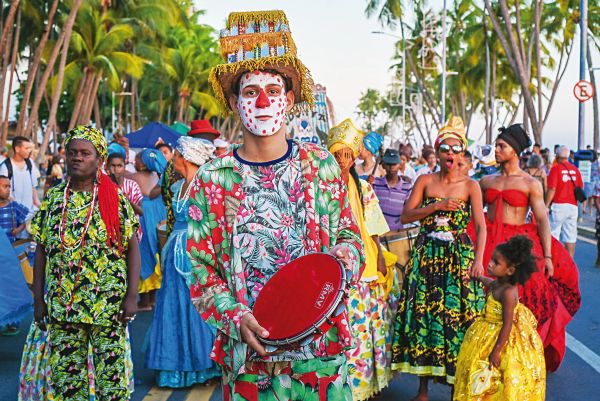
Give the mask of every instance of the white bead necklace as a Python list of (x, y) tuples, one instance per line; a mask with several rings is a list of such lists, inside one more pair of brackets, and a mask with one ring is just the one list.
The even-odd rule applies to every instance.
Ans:
[(183, 188), (183, 183), (182, 185), (179, 189), (177, 196), (177, 202), (175, 206), (176, 212), (179, 213), (183, 212), (183, 211), (188, 200), (190, 195), (191, 189), (193, 185), (195, 180), (192, 180), (189, 184), (183, 196), (184, 197), (181, 197), (181, 193)]

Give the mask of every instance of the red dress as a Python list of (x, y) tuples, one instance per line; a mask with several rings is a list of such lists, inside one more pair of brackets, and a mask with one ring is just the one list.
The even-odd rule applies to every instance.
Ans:
[(581, 303), (581, 297), (578, 280), (579, 275), (577, 267), (565, 248), (556, 238), (552, 237), (551, 248), (551, 253), (554, 269), (554, 275), (549, 280), (544, 273), (544, 255), (537, 225), (533, 223), (519, 225), (503, 224), (503, 202), (514, 207), (529, 207), (528, 196), (520, 191), (512, 189), (500, 191), (493, 188), (485, 190), (484, 197), (488, 205), (495, 203), (495, 215), (492, 223), (486, 215), (487, 231), (487, 240), (483, 258), (483, 265), (487, 266), (491, 258), (492, 252), (499, 243), (505, 242), (515, 235), (525, 235), (533, 241), (533, 253), (537, 259), (538, 271), (533, 274), (524, 286), (519, 286), (519, 295), (522, 303), (530, 309), (538, 320), (538, 325), (537, 329), (542, 339), (545, 350), (546, 367), (550, 371), (555, 371), (559, 366), (564, 356), (565, 350), (565, 338), (566, 326), (578, 310)]

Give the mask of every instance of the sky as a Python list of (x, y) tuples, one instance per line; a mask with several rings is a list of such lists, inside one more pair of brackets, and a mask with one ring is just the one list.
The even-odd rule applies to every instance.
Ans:
[[(369, 88), (385, 91), (391, 80), (390, 66), (396, 39), (389, 36), (373, 34), (373, 31), (389, 30), (382, 28), (374, 17), (367, 19), (364, 13), (367, 0), (243, 0), (195, 0), (196, 8), (206, 10), (200, 21), (214, 27), (218, 30), (225, 28), (225, 20), (231, 11), (241, 11), (281, 9), (286, 12), (294, 40), (297, 46), (299, 57), (310, 70), (316, 82), (326, 87), (328, 96), (333, 101), (337, 122), (350, 116), (356, 121), (355, 109), (361, 94)], [(547, 124), (544, 130), (544, 146), (552, 147), (555, 143), (565, 144), (572, 148), (577, 147), (578, 113), (578, 102), (573, 95), (573, 86), (579, 79), (579, 46), (576, 42), (567, 71), (561, 83)], [(586, 144), (592, 144), (593, 128), (592, 100), (586, 102)], [(479, 137), (484, 127), (484, 116), (477, 116), (472, 123), (470, 137)], [(442, 0), (433, 0), (429, 2), (435, 10), (441, 8)], [(594, 62), (600, 67), (600, 55), (593, 53)]]

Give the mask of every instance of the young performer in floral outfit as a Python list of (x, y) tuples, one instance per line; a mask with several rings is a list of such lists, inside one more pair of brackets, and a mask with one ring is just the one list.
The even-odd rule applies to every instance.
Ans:
[[(384, 288), (388, 269), (378, 237), (389, 231), (389, 227), (381, 210), (378, 199), (372, 187), (367, 181), (360, 179), (354, 163), (363, 146), (364, 133), (356, 128), (349, 118), (329, 130), (327, 141), (328, 150), (333, 154), (341, 169), (343, 178), (347, 185), (349, 201), (363, 240), (365, 255), (365, 268), (357, 284), (350, 292), (348, 311), (352, 328), (356, 337), (356, 346), (347, 352), (351, 387), (354, 401), (360, 401), (368, 399), (379, 392), (387, 386), (391, 377), (390, 363), (391, 359), (391, 336), (388, 306)], [(393, 274), (393, 264), (389, 273)]]
[(352, 346), (352, 335), (346, 315), (323, 335), (306, 345), (278, 348), (262, 344), (256, 336), (268, 337), (269, 333), (259, 325), (252, 313), (252, 307), (261, 290), (278, 269), (300, 256), (317, 252), (328, 252), (339, 258), (352, 275), (351, 283), (360, 275), (363, 260), (362, 245), (336, 161), (326, 150), (312, 144), (286, 140), (285, 116), (297, 102), (313, 102), (310, 75), (296, 55), (286, 16), (282, 11), (230, 13), (227, 29), (221, 32), (221, 48), (228, 63), (215, 68), (209, 76), (217, 96), (242, 119), (244, 140), (242, 145), (203, 166), (199, 171), (190, 196), (187, 249), (192, 265), (191, 297), (202, 318), (217, 329), (217, 336), (211, 357), (222, 367), (224, 400), (352, 400), (348, 384), (345, 350)]

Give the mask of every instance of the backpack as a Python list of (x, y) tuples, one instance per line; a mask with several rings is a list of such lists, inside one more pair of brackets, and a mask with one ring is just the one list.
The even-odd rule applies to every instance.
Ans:
[[(0, 166), (5, 165), (7, 170), (7, 175), (12, 184), (13, 172), (13, 168), (12, 163), (10, 157), (7, 157), (0, 165)], [(32, 163), (31, 161), (29, 158), (25, 159), (26, 165), (26, 167), (29, 173), (32, 183), (33, 185), (32, 168)], [(14, 190), (14, 186), (13, 184), (13, 188)]]

